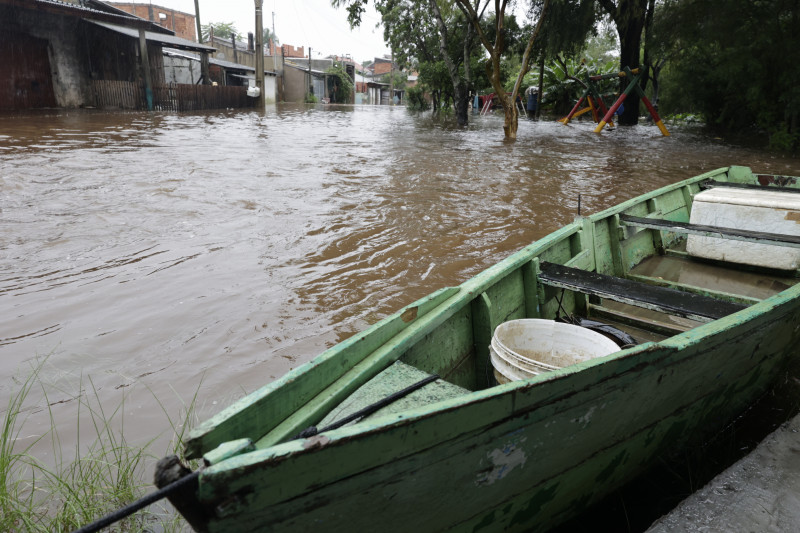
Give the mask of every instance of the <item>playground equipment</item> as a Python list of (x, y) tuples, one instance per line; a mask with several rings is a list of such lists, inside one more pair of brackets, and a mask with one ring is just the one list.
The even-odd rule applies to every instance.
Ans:
[[(569, 123), (571, 119), (582, 115), (590, 111), (592, 112), (592, 116), (595, 123), (599, 123), (601, 116), (606, 116), (608, 109), (604, 102), (600, 91), (594, 82), (599, 80), (617, 76), (617, 74), (602, 76), (587, 76), (585, 82), (581, 81), (576, 78), (572, 78), (584, 85), (585, 90), (575, 105), (566, 117), (558, 120), (565, 125)], [(582, 109), (578, 109), (585, 100), (588, 105)], [(614, 126), (613, 122), (607, 121), (610, 127)], [(638, 72), (637, 68), (634, 72)]]
[[(486, 115), (492, 108), (494, 104), (494, 100), (497, 96), (495, 92), (484, 96), (477, 97), (483, 101), (483, 104), (481, 108), (480, 115)], [(514, 105), (517, 108), (518, 112), (521, 116), (525, 116), (526, 112), (520, 96), (518, 95)], [(513, 93), (507, 92), (506, 94), (509, 96)]]
[[(632, 69), (625, 67), (623, 71), (611, 74), (592, 76), (587, 77), (586, 88), (583, 94), (568, 115), (559, 121), (567, 125), (572, 118), (591, 111), (593, 115), (593, 120), (599, 124), (593, 132), (600, 133), (606, 125), (613, 127), (612, 118), (629, 94), (635, 89), (638, 93), (659, 129), (664, 136), (670, 135), (657, 112), (638, 84), (642, 73), (639, 69)], [(610, 108), (606, 108), (598, 89), (594, 82), (607, 79), (618, 78), (630, 78), (630, 83)], [(584, 100), (588, 100), (588, 108), (578, 109)], [(603, 119), (599, 118), (599, 112), (603, 112)]]

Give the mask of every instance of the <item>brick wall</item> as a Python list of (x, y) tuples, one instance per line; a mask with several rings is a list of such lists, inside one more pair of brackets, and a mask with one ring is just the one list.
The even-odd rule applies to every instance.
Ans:
[(175, 32), (176, 36), (185, 39), (197, 42), (195, 16), (191, 14), (160, 6), (149, 4), (119, 3), (108, 2), (112, 6), (160, 25)]
[(304, 50), (304, 47), (297, 47), (289, 45), (284, 44), (282, 47), (284, 57), (290, 58), (293, 57), (306, 57)]
[[(392, 61), (383, 59), (377, 58), (376, 59), (373, 66), (374, 75), (377, 76), (385, 74), (390, 73), (392, 69)], [(394, 71), (399, 70), (395, 64)]]

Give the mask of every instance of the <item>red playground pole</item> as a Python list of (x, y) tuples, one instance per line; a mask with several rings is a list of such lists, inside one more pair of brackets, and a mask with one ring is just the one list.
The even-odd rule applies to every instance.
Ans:
[(670, 136), (670, 134), (666, 128), (656, 110), (647, 97), (642, 94), (641, 98), (656, 124), (664, 136)]
[(605, 125), (609, 123), (617, 110), (626, 98), (629, 92), (624, 92), (616, 101), (611, 107), (595, 129), (594, 132), (599, 134), (605, 126)]

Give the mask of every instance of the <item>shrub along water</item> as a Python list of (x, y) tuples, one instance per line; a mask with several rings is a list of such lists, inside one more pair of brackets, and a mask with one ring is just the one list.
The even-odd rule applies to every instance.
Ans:
[[(50, 411), (51, 428), (47, 433), (32, 439), (25, 439), (22, 432), (26, 421), (24, 404), (32, 389), (38, 384), (43, 362), (40, 361), (11, 395), (2, 421), (0, 451), (0, 531), (72, 531), (134, 501), (153, 488), (149, 478), (155, 456), (149, 452), (152, 441), (142, 446), (128, 443), (124, 435), (124, 398), (112, 412), (105, 409), (92, 382), (88, 378), (90, 394), (78, 398), (77, 428), (86, 417), (92, 430), (88, 438), (79, 431), (74, 456), (65, 453), (58, 435), (52, 411)], [(166, 502), (154, 505), (124, 520), (118, 529), (128, 531), (178, 531), (187, 527)], [(187, 421), (193, 416), (195, 397), (187, 407), (182, 421), (178, 425), (167, 415), (175, 435), (166, 453), (179, 453), (184, 433), (188, 428)], [(52, 443), (53, 464), (49, 465), (33, 456), (34, 445), (39, 449), (46, 438)], [(46, 392), (43, 400), (48, 404)]]

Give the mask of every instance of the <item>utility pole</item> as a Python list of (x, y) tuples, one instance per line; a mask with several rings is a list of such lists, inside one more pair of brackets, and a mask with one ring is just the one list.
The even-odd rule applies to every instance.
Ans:
[(153, 102), (152, 80), (146, 40), (145, 30), (140, 27), (138, 31), (139, 35), (140, 58), (142, 74), (145, 85), (145, 92), (147, 107), (148, 111), (152, 111), (154, 107)]
[[(209, 61), (208, 52), (201, 52), (201, 70), (202, 82), (207, 85), (210, 84)], [(203, 45), (203, 41), (200, 17), (199, 4), (199, 0), (194, 0), (195, 6), (195, 13), (197, 33), (198, 42)]]
[(312, 50), (310, 46), (309, 45), (308, 60), (308, 86), (309, 94), (313, 94), (313, 80), (311, 72), (311, 64)]
[(393, 72), (394, 62), (394, 58), (393, 47), (391, 50), (390, 77), (390, 105), (393, 106), (394, 104), (394, 79)]
[(259, 94), (257, 98), (257, 105), (259, 109), (263, 109), (265, 104), (264, 83), (264, 54), (263, 31), (262, 4), (264, 0), (254, 0), (255, 4), (255, 15), (256, 39), (255, 54), (256, 86), (259, 90)]
[(275, 25), (275, 13), (273, 10), (272, 15), (272, 25), (273, 37), (272, 41), (275, 50), (273, 60), (274, 70), (279, 73), (276, 79), (277, 90), (276, 101), (285, 101), (284, 95), (285, 93), (284, 82), (284, 57), (282, 44), (280, 47), (281, 63), (280, 70), (278, 67), (277, 56), (278, 44), (276, 40)]

